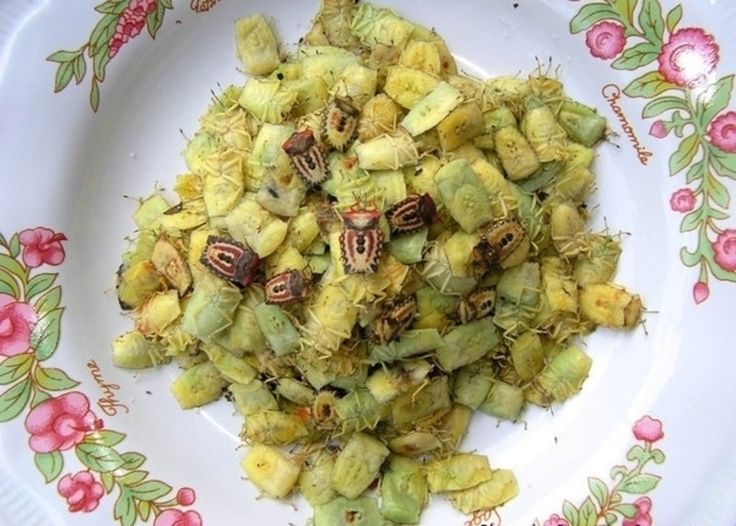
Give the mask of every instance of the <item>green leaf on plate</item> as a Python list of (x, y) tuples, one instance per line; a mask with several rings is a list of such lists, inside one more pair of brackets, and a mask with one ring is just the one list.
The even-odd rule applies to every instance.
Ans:
[(32, 277), (28, 282), (26, 294), (26, 300), (29, 301), (39, 294), (44, 292), (52, 286), (57, 277), (57, 273), (41, 273)]
[(670, 33), (674, 32), (675, 28), (682, 18), (683, 10), (682, 6), (679, 4), (671, 9), (668, 13), (666, 17), (666, 25), (667, 29)]
[(34, 362), (33, 355), (29, 353), (24, 353), (7, 358), (0, 363), (0, 385), (6, 385), (14, 382), (27, 375), (31, 368)]
[(114, 14), (118, 15), (124, 11), (129, 4), (129, 0), (108, 0), (95, 7), (95, 11), (104, 14)]
[(682, 247), (680, 251), (680, 257), (683, 264), (688, 267), (693, 267), (701, 263), (702, 256), (699, 251), (694, 252), (690, 252), (686, 247)]
[(601, 508), (605, 505), (608, 499), (609, 491), (607, 486), (601, 479), (593, 477), (588, 477), (588, 486), (592, 495), (593, 495)]
[(100, 476), (101, 481), (106, 493), (110, 493), (114, 487), (115, 483), (115, 476), (111, 473), (107, 472), (105, 473), (101, 473)]
[(128, 486), (132, 486), (141, 482), (150, 474), (146, 471), (131, 471), (118, 479), (121, 484)]
[(138, 506), (139, 515), (141, 519), (145, 522), (149, 519), (151, 511), (151, 504), (146, 501), (139, 501)]
[(147, 30), (149, 34), (152, 38), (155, 38), (157, 33), (161, 26), (163, 22), (165, 14), (167, 8), (160, 1), (156, 5), (156, 9), (150, 13), (146, 17), (146, 24)]
[(47, 61), (59, 63), (67, 63), (73, 61), (80, 53), (78, 50), (76, 51), (60, 50), (53, 53), (46, 58)]
[(653, 449), (651, 452), (652, 460), (657, 464), (662, 464), (664, 463), (666, 459), (665, 455), (663, 451), (659, 449)]
[(62, 290), (60, 286), (55, 286), (36, 300), (35, 307), (36, 311), (40, 314), (43, 314), (58, 307), (60, 305), (62, 294)]
[(615, 513), (611, 512), (607, 512), (609, 513), (606, 513), (604, 518), (606, 523), (608, 526), (612, 525), (616, 523), (618, 519), (618, 517)]
[(0, 293), (9, 295), (17, 299), (20, 295), (20, 290), (17, 279), (11, 273), (4, 269), (0, 267)]
[(31, 399), (31, 408), (33, 408), (51, 397), (51, 395), (45, 391), (39, 389), (34, 387)]
[(114, 518), (120, 521), (121, 526), (132, 526), (135, 524), (137, 517), (137, 511), (135, 499), (126, 488), (122, 488), (119, 496), (115, 503), (113, 513)]
[(689, 111), (688, 106), (686, 101), (678, 97), (670, 96), (663, 96), (655, 99), (647, 103), (642, 110), (642, 117), (649, 118), (657, 116), (667, 111), (676, 109), (680, 110)]
[(587, 497), (579, 509), (579, 517), (578, 526), (596, 526), (598, 514), (595, 506), (590, 497)]
[(73, 64), (70, 62), (66, 63), (63, 63), (58, 66), (57, 71), (55, 77), (54, 88), (54, 92), (57, 93), (61, 91), (68, 85), (71, 80), (73, 76)]
[(99, 86), (97, 81), (94, 77), (91, 83), (90, 94), (89, 101), (90, 99), (90, 105), (95, 113), (99, 108), (100, 96)]
[(633, 22), (633, 15), (637, 4), (637, 0), (613, 0), (612, 3), (615, 8), (620, 12), (623, 18), (632, 22)]
[(698, 152), (701, 144), (699, 136), (695, 133), (694, 133), (682, 140), (676, 151), (670, 156), (669, 165), (670, 175), (673, 176), (680, 172), (689, 166)]
[(100, 430), (89, 434), (85, 438), (86, 443), (103, 445), (112, 447), (122, 442), (125, 438), (126, 434), (110, 430)]
[(74, 74), (76, 84), (80, 84), (83, 80), (86, 73), (86, 61), (84, 55), (80, 53), (80, 56), (75, 60), (73, 64)]
[(44, 477), (46, 483), (49, 483), (55, 480), (60, 474), (64, 466), (64, 462), (62, 454), (58, 451), (54, 451), (49, 453), (36, 453), (34, 456), (34, 463)]
[(21, 245), (19, 237), (19, 234), (15, 233), (11, 238), (8, 245), (8, 249), (10, 254), (13, 258), (17, 258), (21, 252)]
[(680, 226), (680, 230), (682, 233), (694, 231), (699, 227), (702, 220), (702, 210), (703, 209), (699, 208), (692, 211), (685, 215), (682, 221)]
[(154, 501), (162, 497), (171, 492), (172, 487), (162, 481), (156, 480), (149, 480), (151, 481), (146, 481), (130, 488), (130, 492), (138, 499), (144, 501)]
[(625, 50), (611, 65), (613, 68), (623, 70), (634, 70), (649, 64), (655, 60), (659, 53), (659, 47), (649, 42), (643, 42)]
[(26, 380), (15, 385), (0, 395), (0, 422), (5, 422), (13, 419), (20, 414), (29, 402), (32, 390), (30, 381)]
[(616, 506), (613, 509), (622, 515), (627, 518), (634, 518), (638, 512), (638, 510), (635, 505), (629, 504), (620, 504)]
[(630, 494), (641, 495), (648, 493), (656, 487), (661, 479), (661, 477), (649, 474), (639, 474), (630, 478), (619, 487), (619, 491)]
[(26, 273), (25, 269), (19, 264), (17, 260), (9, 256), (4, 254), (0, 254), (0, 269), (4, 270), (19, 280), (20, 282), (25, 283), (25, 279)]
[(659, 71), (651, 71), (635, 79), (622, 90), (627, 96), (637, 98), (652, 98), (671, 89), (679, 89), (676, 85), (666, 81)]
[(704, 176), (704, 162), (701, 160), (692, 164), (689, 168), (686, 174), (686, 181), (688, 184), (700, 179)]
[(34, 327), (31, 333), (31, 345), (35, 352), (37, 358), (41, 361), (43, 361), (51, 357), (57, 349), (59, 343), (61, 330), (61, 318), (64, 308), (57, 308), (48, 312), (40, 318)]
[(734, 179), (736, 179), (736, 154), (726, 152), (714, 147), (710, 147), (712, 165), (718, 174)]
[(577, 526), (579, 519), (579, 513), (577, 508), (570, 502), (566, 500), (563, 504), (562, 511), (565, 518), (569, 521), (572, 526)]
[(571, 33), (578, 33), (586, 30), (596, 23), (603, 20), (610, 19), (621, 21), (619, 13), (615, 8), (605, 3), (591, 3), (583, 6), (580, 10), (573, 18), (570, 23), (570, 29)]
[(734, 80), (734, 75), (728, 75), (718, 80), (714, 85), (710, 86), (704, 94), (699, 97), (704, 107), (702, 117), (702, 125), (706, 126), (723, 110), (728, 106), (733, 88)]
[(728, 210), (730, 206), (730, 196), (727, 187), (720, 182), (716, 177), (710, 177), (706, 179), (705, 186), (708, 195), (717, 205), (723, 209)]
[(146, 457), (140, 453), (134, 452), (126, 452), (121, 455), (124, 462), (122, 467), (127, 470), (132, 470), (136, 469), (145, 463)]
[(76, 446), (76, 452), (78, 457), (83, 464), (92, 470), (100, 473), (113, 471), (123, 466), (124, 462), (123, 458), (113, 449), (107, 446), (96, 444), (83, 443)]
[(653, 43), (659, 45), (662, 43), (664, 30), (664, 21), (660, 4), (660, 0), (643, 0), (641, 9), (639, 15), (639, 21), (641, 28), (649, 40)]

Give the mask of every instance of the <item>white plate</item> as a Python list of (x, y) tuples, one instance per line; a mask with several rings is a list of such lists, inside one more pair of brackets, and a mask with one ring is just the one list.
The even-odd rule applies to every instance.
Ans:
[[(0, 295), (0, 463), (0, 523), (10, 526), (122, 524), (173, 525), (304, 524), (309, 506), (260, 500), (239, 471), (239, 421), (226, 401), (199, 411), (180, 412), (168, 389), (175, 367), (133, 375), (110, 365), (110, 341), (129, 324), (120, 314), (111, 287), (136, 203), (122, 196), (145, 196), (156, 182), (168, 188), (184, 166), (179, 154), (197, 122), (217, 85), (243, 81), (234, 52), (233, 19), (257, 11), (274, 17), (283, 42), (295, 43), (316, 10), (316, 2), (193, 0), (164, 11), (164, 0), (150, 0), (165, 14), (154, 41), (143, 31), (124, 45), (98, 76), (99, 110), (90, 111), (91, 63), (59, 94), (52, 93), (58, 64), (44, 60), (56, 50), (81, 47), (104, 16), (89, 2), (6, 0), (0, 7), (0, 230), (10, 244), (14, 233), (45, 226), (49, 231), (25, 232), (23, 252), (13, 264), (3, 255), (1, 267), (32, 277), (35, 291), (48, 287), (55, 276), (61, 310), (52, 310), (56, 288), (33, 296), (29, 307)], [(551, 412), (527, 410), (524, 425), (501, 423), (476, 415), (465, 446), (488, 454), (493, 466), (515, 469), (522, 495), (499, 510), (463, 517), (436, 498), (422, 522), (429, 525), (565, 525), (548, 519), (556, 514), (575, 525), (604, 524), (596, 494), (610, 510), (609, 489), (630, 505), (640, 498), (635, 522), (613, 513), (614, 524), (723, 526), (736, 524), (736, 433), (732, 311), (736, 297), (736, 230), (729, 198), (736, 169), (736, 129), (736, 103), (731, 101), (731, 73), (736, 71), (735, 4), (722, 1), (698, 1), (618, 0), (603, 4), (554, 0), (428, 2), (398, 0), (388, 3), (414, 20), (437, 28), (466, 70), (494, 75), (529, 71), (552, 56), (571, 95), (599, 108), (619, 135), (599, 148), (596, 223), (627, 232), (617, 281), (642, 294), (650, 311), (645, 327), (628, 334), (600, 330), (586, 341), (595, 364), (581, 395)], [(670, 81), (696, 83), (687, 93), (709, 100), (697, 108), (705, 118), (695, 131), (686, 125), (684, 139), (667, 130), (686, 90), (672, 90), (655, 75), (660, 63)], [(31, 384), (44, 386), (58, 400), (30, 409), (25, 391)], [(628, 6), (636, 10), (627, 40), (621, 39), (618, 19)], [(140, 472), (127, 479), (126, 496), (135, 485), (137, 509), (121, 496), (121, 477), (131, 468)], [(34, 350), (12, 359), (6, 356), (27, 349), (29, 326), (35, 319)], [(122, 433), (74, 434), (69, 425)], [(706, 199), (716, 220), (698, 223)], [(705, 187), (700, 162), (706, 145), (709, 158)], [(186, 490), (178, 503), (175, 495), (181, 487), (195, 488), (196, 500)], [(108, 494), (98, 485), (102, 477), (115, 485)], [(576, 519), (565, 501), (584, 510)], [(48, 374), (28, 376), (27, 366)], [(62, 450), (34, 457), (34, 450)], [(86, 467), (94, 468), (91, 474), (73, 477)], [(631, 60), (596, 58), (621, 54)], [(626, 469), (612, 479), (611, 467)], [(109, 446), (89, 445), (97, 437)]]

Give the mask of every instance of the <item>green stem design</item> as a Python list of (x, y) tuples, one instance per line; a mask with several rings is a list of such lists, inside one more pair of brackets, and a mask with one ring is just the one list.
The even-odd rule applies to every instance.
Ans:
[(614, 507), (617, 503), (612, 502), (615, 495), (618, 496), (620, 502), (622, 498), (620, 491), (623, 486), (636, 476), (642, 473), (644, 466), (652, 459), (651, 452), (651, 443), (646, 443), (644, 450), (647, 454), (646, 457), (638, 459), (635, 467), (622, 476), (618, 483), (612, 487), (603, 505), (599, 511), (597, 517), (598, 519), (603, 520), (606, 514), (611, 512), (615, 512)]

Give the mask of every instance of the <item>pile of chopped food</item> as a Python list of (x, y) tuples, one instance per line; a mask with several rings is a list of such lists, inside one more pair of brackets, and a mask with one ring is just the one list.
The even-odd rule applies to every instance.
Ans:
[(159, 191), (142, 201), (134, 216), (139, 231), (118, 272), (117, 295), (136, 327), (113, 342), (113, 361), (121, 367), (144, 369), (174, 358), (183, 370), (171, 391), (184, 410), (207, 404), (225, 395), (245, 418), (242, 437), (251, 446), (241, 464), (248, 478), (266, 495), (280, 499), (298, 490), (314, 508), (314, 525), (417, 523), (430, 494), (443, 494), (462, 513), (501, 505), (519, 493), (512, 471), (492, 468), (484, 455), (457, 451), (474, 410), (502, 419), (517, 420), (526, 403), (546, 407), (577, 394), (591, 367), (591, 358), (571, 342), (599, 326), (630, 329), (638, 323), (642, 307), (639, 297), (610, 282), (621, 251), (616, 237), (586, 229), (586, 200), (594, 183), (592, 147), (605, 136), (606, 121), (592, 109), (567, 97), (560, 82), (537, 71), (528, 78), (502, 77), (480, 80), (459, 73), (444, 41), (433, 31), (403, 19), (393, 11), (350, 0), (324, 0), (312, 26), (292, 56), (281, 56), (274, 32), (262, 15), (243, 18), (235, 24), (238, 51), (249, 79), (217, 95), (183, 154), (189, 172), (178, 176), (174, 189), (180, 202), (173, 207)]

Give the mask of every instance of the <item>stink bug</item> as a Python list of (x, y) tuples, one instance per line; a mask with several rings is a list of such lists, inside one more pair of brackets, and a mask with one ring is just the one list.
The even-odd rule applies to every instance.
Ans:
[(322, 125), (322, 134), (325, 141), (339, 151), (344, 151), (352, 141), (356, 133), (360, 109), (346, 99), (339, 97), (335, 97), (332, 102), (328, 105)]
[(309, 128), (302, 131), (296, 132), (289, 137), (282, 147), (289, 157), (294, 171), (298, 175), (308, 184), (313, 185), (319, 184), (326, 179), (328, 175), (328, 171), (323, 154), (312, 132)]
[(476, 263), (486, 268), (492, 268), (501, 263), (519, 247), (527, 237), (526, 230), (518, 219), (512, 218), (495, 221), (485, 233), (480, 242), (473, 248), (473, 257)]
[(492, 313), (495, 305), (496, 294), (494, 289), (490, 287), (483, 287), (472, 292), (465, 298), (461, 300), (450, 315), (450, 318), (457, 324), (461, 325), (486, 316)]
[(437, 212), (435, 204), (431, 196), (427, 193), (420, 195), (413, 195), (393, 205), (386, 210), (385, 215), (389, 223), (392, 233), (401, 234), (414, 232), (422, 228), (431, 224), (437, 217)]
[(274, 276), (267, 281), (265, 287), (266, 303), (273, 304), (285, 304), (296, 300), (300, 300), (307, 296), (308, 284), (302, 273), (296, 270), (287, 270)]
[(377, 269), (382, 248), (385, 238), (379, 227), (380, 212), (376, 209), (365, 209), (353, 207), (342, 214), (343, 222), (343, 230), (339, 238), (341, 247), (343, 267), (346, 273), (364, 273), (373, 272)]
[(203, 265), (218, 276), (233, 283), (242, 288), (247, 287), (253, 280), (260, 265), (260, 259), (255, 252), (243, 244), (229, 238), (211, 235), (207, 239), (207, 243), (200, 260)]
[(381, 345), (386, 345), (398, 337), (413, 321), (417, 311), (417, 304), (414, 296), (400, 296), (389, 302), (372, 323), (371, 327), (374, 339)]

